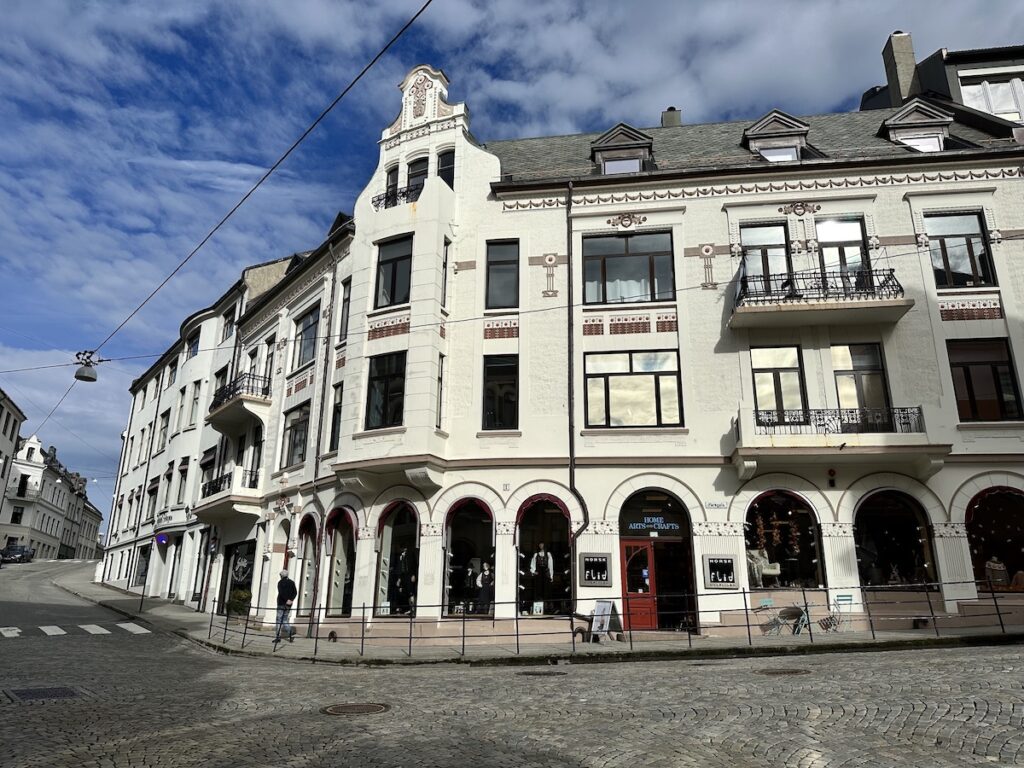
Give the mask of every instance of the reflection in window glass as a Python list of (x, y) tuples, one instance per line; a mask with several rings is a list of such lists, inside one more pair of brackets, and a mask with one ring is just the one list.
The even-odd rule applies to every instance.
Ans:
[(947, 342), (952, 375), (959, 414), (961, 421), (985, 421), (1016, 420), (1022, 417), (1019, 390), (1006, 339), (986, 339), (982, 340), (960, 340)]
[(678, 426), (682, 424), (681, 389), (678, 367), (678, 354), (675, 350), (629, 353), (589, 354), (585, 356), (586, 402), (587, 426), (598, 427)]
[(757, 424), (785, 424), (806, 423), (808, 417), (803, 394), (803, 380), (798, 347), (751, 348), (751, 356), (755, 398), (756, 418)]
[(951, 215), (925, 216), (925, 226), (929, 239), (929, 248), (937, 287), (961, 287), (994, 284), (990, 255), (984, 238), (980, 216), (976, 214), (966, 215)]
[(588, 237), (583, 240), (584, 268), (584, 296), (587, 303), (643, 302), (672, 300), (675, 295), (671, 236), (667, 233)]

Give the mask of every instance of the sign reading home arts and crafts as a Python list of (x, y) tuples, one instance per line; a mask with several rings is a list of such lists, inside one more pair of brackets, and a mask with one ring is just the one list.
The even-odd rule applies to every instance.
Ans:
[(703, 555), (705, 587), (712, 589), (733, 589), (737, 588), (735, 561), (734, 556)]
[(610, 571), (610, 561), (611, 555), (606, 553), (580, 553), (580, 585), (588, 586), (611, 587)]
[(675, 537), (688, 536), (689, 532), (683, 515), (669, 510), (645, 509), (620, 516), (620, 535), (624, 537)]

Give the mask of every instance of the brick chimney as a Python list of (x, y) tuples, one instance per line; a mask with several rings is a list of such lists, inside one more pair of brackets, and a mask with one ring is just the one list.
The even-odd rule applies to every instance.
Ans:
[(662, 112), (661, 119), (661, 127), (677, 127), (681, 125), (681, 112), (675, 106), (669, 106), (666, 110)]
[(911, 35), (898, 30), (890, 35), (882, 52), (882, 56), (886, 74), (891, 106), (896, 107), (900, 106), (906, 102), (912, 93), (916, 70), (916, 64)]

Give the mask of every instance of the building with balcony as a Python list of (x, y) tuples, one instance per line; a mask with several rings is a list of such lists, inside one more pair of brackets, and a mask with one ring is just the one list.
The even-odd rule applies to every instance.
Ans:
[[(209, 467), (191, 502), (196, 529), (209, 532), (201, 555), (210, 596), (269, 620), (278, 570), (288, 568), (299, 586), (297, 612), (327, 624), (358, 609), (377, 623), (412, 616), (425, 628), (449, 615), (489, 616), (495, 624), (590, 612), (595, 600), (613, 599), (626, 627), (714, 632), (728, 612), (756, 604), (758, 590), (803, 589), (858, 611), (878, 586), (937, 590), (947, 610), (987, 589), (1024, 585), (1024, 488), (1021, 399), (1024, 218), (1019, 204), (1023, 151), (1011, 122), (921, 92), (882, 109), (799, 117), (775, 110), (755, 121), (689, 125), (671, 108), (652, 129), (619, 124), (599, 133), (481, 143), (472, 135), (466, 105), (449, 102), (446, 74), (420, 65), (402, 80), (400, 114), (381, 134), (378, 166), (348, 216), (339, 216), (324, 242), (297, 260), (271, 288), (240, 303), (230, 367), (206, 397), (205, 429), (218, 434), (217, 450), (193, 453)], [(132, 481), (143, 494), (153, 480)]]

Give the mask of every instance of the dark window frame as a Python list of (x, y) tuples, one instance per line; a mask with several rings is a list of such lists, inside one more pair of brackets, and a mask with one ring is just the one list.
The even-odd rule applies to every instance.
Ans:
[(232, 305), (227, 311), (223, 313), (221, 317), (223, 322), (222, 331), (221, 342), (225, 341), (233, 336), (235, 332), (237, 317), (237, 305)]
[[(295, 319), (294, 353), (293, 370), (297, 369), (313, 361), (316, 355), (316, 349), (317, 331), (321, 320), (320, 309), (320, 303), (315, 303)], [(312, 322), (307, 322), (307, 318), (313, 318)]]
[(340, 443), (341, 427), (341, 416), (343, 403), (344, 383), (341, 382), (333, 386), (333, 394), (328, 451), (337, 451)]
[[(743, 267), (743, 283), (744, 289), (749, 279), (746, 267), (748, 257), (756, 255), (761, 263), (762, 272), (753, 278), (762, 280), (764, 291), (769, 294), (773, 293), (772, 278), (774, 274), (770, 269), (770, 257), (768, 253), (769, 249), (781, 247), (784, 249), (786, 262), (786, 277), (791, 278), (794, 273), (788, 222), (783, 221), (744, 224), (740, 226), (740, 242), (742, 251)], [(782, 228), (784, 235), (782, 243), (778, 244), (746, 246), (742, 244), (743, 231), (757, 229), (780, 228)]]
[[(947, 339), (947, 352), (953, 384), (954, 397), (957, 403), (959, 421), (966, 423), (992, 421), (992, 419), (978, 416), (978, 408), (975, 393), (975, 385), (970, 368), (988, 366), (996, 391), (996, 398), (999, 405), (1000, 415), (999, 421), (1024, 421), (1024, 412), (1022, 408), (1020, 388), (1016, 373), (1016, 368), (1008, 339), (1004, 337), (991, 338), (963, 339)], [(952, 350), (956, 344), (985, 343), (997, 343), (1001, 341), (1006, 351), (1006, 360), (980, 361), (961, 363), (952, 361)], [(1007, 415), (1005, 394), (998, 370), (1001, 366), (1005, 368), (1010, 380), (1012, 400), (1017, 404), (1017, 415)], [(972, 413), (966, 417), (960, 411), (960, 403), (955, 372), (958, 369), (962, 370), (968, 402)]]
[[(838, 405), (838, 375), (845, 375), (854, 376), (856, 380), (855, 384), (859, 403), (864, 401), (862, 379), (865, 374), (877, 374), (881, 376), (885, 401), (885, 408), (891, 408), (891, 396), (883, 345), (878, 342), (847, 342), (838, 344), (832, 343), (829, 348), (830, 355), (833, 348), (838, 347), (847, 347), (868, 346), (875, 347), (878, 351), (878, 357), (879, 363), (877, 367), (870, 367), (866, 366), (849, 368), (833, 368), (833, 380), (836, 387)], [(868, 407), (861, 404), (861, 408)]]
[[(862, 263), (861, 272), (871, 270), (870, 253), (868, 246), (865, 219), (860, 216), (830, 216), (821, 218), (815, 220), (815, 227), (823, 223), (829, 222), (858, 223), (861, 236), (859, 241), (845, 240), (825, 240), (818, 238), (819, 263), (823, 273), (834, 271), (849, 272), (846, 249), (855, 247), (859, 249)], [(839, 263), (834, 265), (825, 262), (824, 248), (836, 248), (839, 252)]]
[[(685, 427), (685, 414), (682, 390), (681, 362), (678, 349), (635, 349), (633, 350), (606, 350), (585, 353), (583, 369), (584, 375), (584, 424), (587, 429), (620, 429), (624, 430)], [(639, 377), (646, 376), (654, 379), (656, 425), (613, 425), (610, 407), (610, 377)], [(633, 355), (646, 353), (671, 353), (675, 355), (676, 363), (676, 371), (635, 371)], [(593, 356), (603, 356), (613, 354), (629, 354), (629, 372), (613, 372), (587, 373), (586, 359)], [(660, 378), (675, 375), (679, 414), (679, 422), (666, 422), (663, 418), (662, 410)], [(590, 423), (589, 381), (603, 378), (604, 404), (604, 424), (594, 424)]]
[[(676, 298), (675, 275), (675, 245), (672, 230), (664, 230), (610, 235), (606, 234), (584, 237), (582, 245), (583, 259), (583, 284), (584, 305), (675, 302)], [(628, 258), (645, 255), (648, 259), (647, 279), (650, 286), (650, 292), (647, 298), (637, 297), (608, 301), (607, 259)], [(630, 242), (636, 235), (669, 235), (669, 249), (665, 251), (638, 251), (634, 253), (630, 249)], [(671, 277), (671, 296), (667, 298), (658, 298), (655, 258), (668, 255)], [(623, 239), (626, 245), (622, 254), (603, 254), (585, 255), (588, 241), (612, 239)], [(600, 262), (600, 298), (592, 301), (587, 298), (587, 264), (596, 261)]]
[[(982, 211), (974, 210), (963, 211), (948, 211), (925, 214), (924, 219), (930, 259), (937, 289), (950, 289), (999, 286), (992, 256), (992, 252)], [(962, 238), (965, 242), (972, 271), (973, 283), (968, 286), (958, 286), (953, 281), (946, 239)], [(927, 220), (968, 216), (978, 219), (978, 232), (937, 235), (927, 234)], [(939, 268), (935, 262), (934, 243), (938, 243), (946, 279), (945, 284), (940, 284), (936, 274)], [(981, 262), (974, 250), (972, 238), (981, 239)], [(986, 265), (990, 276), (990, 281), (984, 281), (981, 271)]]
[(406, 168), (407, 176), (407, 188), (411, 189), (415, 187), (422, 189), (429, 175), (429, 157), (420, 157), (409, 161)]
[(443, 241), (442, 266), (441, 295), (441, 308), (447, 308), (447, 298), (448, 276), (450, 249), (451, 243), (446, 237)]
[[(411, 267), (414, 238), (412, 234), (408, 234), (376, 243), (377, 252), (376, 288), (374, 298), (374, 310), (403, 305), (409, 303), (411, 290)], [(402, 300), (396, 300), (395, 294), (398, 282), (397, 278), (402, 267), (407, 270), (407, 291)], [(383, 248), (405, 242), (408, 241), (408, 253), (400, 253), (383, 258), (381, 252)], [(388, 298), (384, 300), (382, 289), (387, 281)], [(390, 268), (389, 276), (385, 276), (385, 264)]]
[(343, 280), (341, 284), (342, 290), (342, 303), (341, 305), (339, 333), (339, 343), (344, 343), (347, 339), (349, 326), (351, 302), (351, 277)]
[(444, 368), (445, 356), (442, 352), (438, 358), (437, 393), (436, 412), (436, 429), (440, 430), (442, 426), (443, 400)]
[[(755, 422), (761, 425), (765, 425), (758, 417), (760, 411), (774, 410), (779, 417), (777, 424), (800, 425), (808, 423), (808, 405), (805, 370), (803, 363), (803, 353), (802, 346), (798, 344), (786, 345), (760, 345), (751, 347), (750, 352), (760, 349), (797, 349), (797, 368), (755, 368), (751, 354), (751, 368), (755, 413)], [(804, 418), (797, 420), (790, 420), (785, 418), (786, 409), (783, 402), (780, 373), (797, 371), (800, 388), (801, 411)], [(756, 377), (758, 373), (772, 373), (776, 405), (775, 409), (761, 408), (757, 398)]]
[[(519, 307), (520, 274), (520, 241), (516, 239), (487, 240), (485, 262), (486, 266), (485, 293), (485, 309), (515, 309)], [(507, 265), (514, 262), (515, 286), (511, 303), (492, 303), (491, 291), (492, 281), (492, 267), (497, 266)], [(516, 251), (514, 260), (491, 253), (491, 246), (505, 246), (515, 244)]]
[[(287, 411), (283, 414), (284, 427), (282, 439), (282, 449), (281, 466), (284, 468), (305, 463), (308, 449), (310, 415), (311, 411), (310, 402), (306, 402)], [(301, 417), (303, 410), (305, 417), (292, 420), (293, 416), (297, 414)], [(301, 432), (301, 439), (297, 439), (297, 435)], [(298, 425), (303, 425), (301, 430), (297, 429)]]
[[(407, 367), (407, 351), (399, 351), (375, 356), (369, 358), (366, 410), (364, 425), (366, 431), (404, 426), (405, 383)], [(379, 423), (374, 420), (374, 411), (372, 404), (376, 384), (382, 387), (380, 398), (382, 404)], [(394, 388), (398, 384), (402, 405), (388, 418), (388, 403), (395, 396)], [(374, 371), (377, 365), (385, 367), (389, 358), (400, 362), (400, 372)]]
[[(454, 190), (455, 176), (456, 169), (455, 166), (455, 150), (451, 149), (438, 153), (437, 159), (437, 173), (438, 177)], [(450, 158), (450, 162), (445, 161)]]
[[(483, 359), (483, 374), (482, 431), (514, 431), (519, 429), (519, 354), (504, 354), (502, 355), (485, 355)], [(493, 374), (493, 369), (502, 366), (509, 366), (514, 361), (514, 401), (513, 412), (510, 419), (503, 406), (504, 400), (501, 385), (507, 385), (507, 380), (496, 379), (496, 377), (489, 377), (489, 373)], [(497, 388), (493, 391), (489, 391), (493, 387)]]

